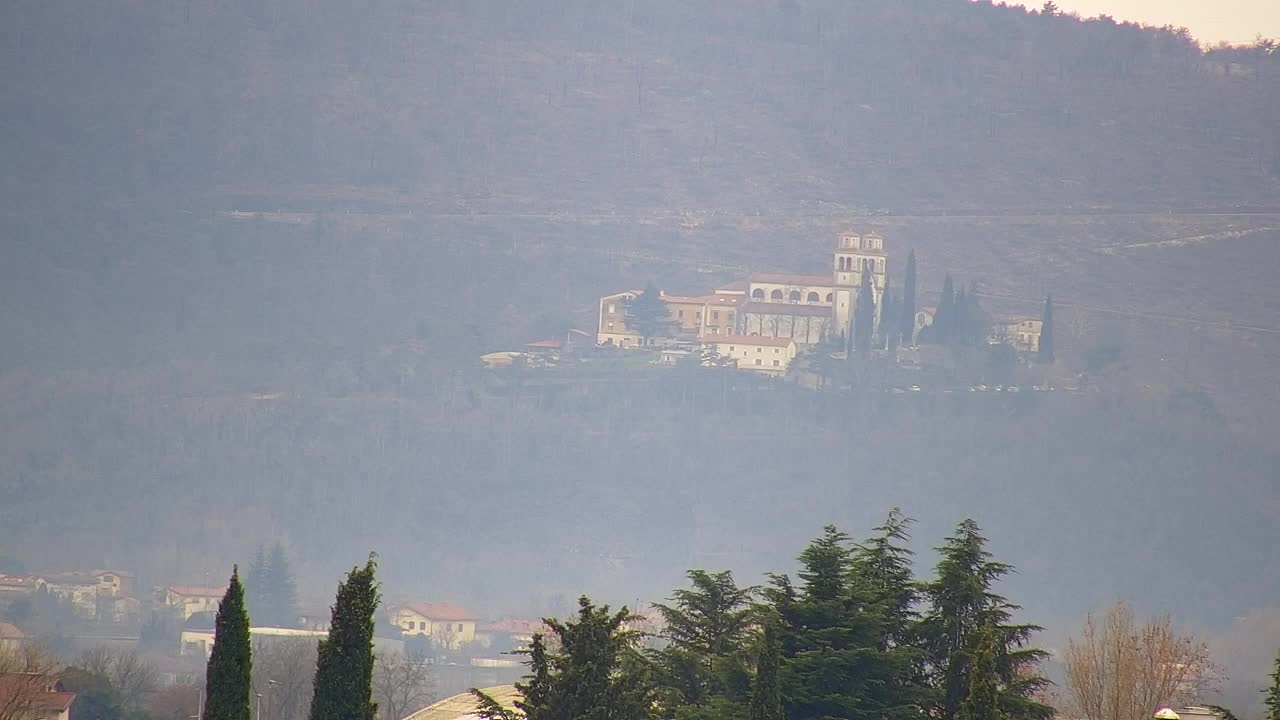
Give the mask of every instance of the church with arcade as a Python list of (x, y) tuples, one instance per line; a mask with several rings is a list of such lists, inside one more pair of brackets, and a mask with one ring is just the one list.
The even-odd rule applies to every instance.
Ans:
[(644, 338), (626, 324), (626, 304), (640, 295), (640, 290), (626, 290), (600, 298), (596, 342), (601, 345), (632, 348), (669, 339), (716, 343), (726, 338), (761, 338), (791, 340), (799, 349), (844, 337), (849, 331), (850, 321), (864, 275), (870, 278), (878, 309), (881, 305), (887, 269), (884, 240), (877, 232), (841, 234), (834, 244), (830, 274), (753, 273), (749, 277), (712, 290), (710, 294), (690, 296), (662, 293), (661, 298), (668, 312), (671, 330), (668, 338)]

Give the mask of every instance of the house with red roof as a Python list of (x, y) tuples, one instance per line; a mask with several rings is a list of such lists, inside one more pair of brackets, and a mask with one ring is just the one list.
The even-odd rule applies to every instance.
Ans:
[(0, 622), (0, 652), (10, 651), (14, 651), (26, 641), (26, 636), (16, 625), (5, 622)]
[(74, 693), (66, 692), (60, 683), (51, 674), (43, 672), (0, 672), (0, 711), (6, 711), (6, 717), (13, 717), (22, 720), (68, 720), (70, 708), (76, 697)]
[(436, 646), (453, 650), (459, 649), (476, 641), (476, 626), (478, 618), (474, 614), (459, 606), (444, 602), (409, 602), (393, 608), (390, 621), (400, 629), (404, 635), (416, 635), (429, 637)]

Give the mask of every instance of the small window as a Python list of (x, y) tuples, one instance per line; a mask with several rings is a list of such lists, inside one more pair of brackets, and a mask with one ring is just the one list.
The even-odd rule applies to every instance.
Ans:
[(763, 289), (758, 288), (752, 291), (752, 299), (764, 299), (765, 295)]
[(420, 630), (425, 630), (426, 628), (426, 621), (420, 621), (418, 624)]
[(457, 632), (462, 632), (463, 630), (463, 625), (462, 623), (458, 623), (456, 627)]
[(826, 302), (831, 303), (829, 302), (833, 302), (833, 293), (828, 293), (826, 297)]
[(819, 294), (816, 292), (810, 292), (807, 297), (807, 302), (814, 303), (819, 302)]
[(684, 314), (683, 310), (677, 310), (677, 317), (679, 318), (683, 318)]
[(762, 348), (758, 347), (756, 349), (757, 353), (761, 353), (762, 352)]
[(779, 301), (783, 300), (783, 293), (781, 289), (776, 289), (771, 292), (770, 296), (771, 300)]
[(781, 351), (777, 348), (775, 348), (774, 351), (775, 354), (779, 354), (780, 352)]
[(608, 306), (608, 311), (607, 309), (608, 314), (613, 314), (616, 312), (616, 308), (615, 304), (611, 303)]
[(773, 362), (773, 366), (775, 367), (779, 367), (780, 365), (780, 361), (778, 360), (774, 360)]
[(801, 299), (801, 292), (797, 290), (792, 290), (789, 295), (789, 301), (793, 303), (799, 303)]
[(756, 359), (755, 364), (755, 365), (759, 366), (762, 365), (762, 360), (760, 359)]
[(713, 311), (712, 314), (712, 319), (718, 321), (719, 319), (719, 312), (717, 311)]
[(734, 346), (730, 346), (729, 349), (730, 352), (732, 352), (736, 349), (735, 348)]
[(607, 328), (611, 331), (614, 327), (614, 322), (610, 320), (607, 324)]

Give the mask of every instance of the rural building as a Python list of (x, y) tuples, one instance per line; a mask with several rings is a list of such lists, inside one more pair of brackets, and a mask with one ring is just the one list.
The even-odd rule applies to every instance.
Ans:
[(797, 344), (789, 338), (781, 338), (757, 336), (730, 336), (706, 341), (707, 345), (713, 345), (720, 357), (727, 361), (732, 361), (738, 369), (751, 371), (776, 376), (784, 375), (797, 353)]
[(992, 341), (1007, 343), (1019, 352), (1028, 353), (1038, 352), (1043, 320), (1032, 317), (1019, 317), (999, 320), (992, 324)]
[(198, 586), (171, 586), (165, 589), (164, 604), (168, 607), (180, 609), (182, 620), (188, 619), (194, 614), (204, 612), (216, 612), (223, 596), (226, 592), (226, 588)]
[(401, 629), (404, 635), (420, 635), (429, 637), (435, 646), (455, 650), (475, 642), (477, 616), (462, 608), (448, 603), (419, 602), (403, 604), (392, 611), (392, 623)]
[(25, 672), (0, 672), (0, 710), (6, 711), (6, 717), (14, 717), (18, 720), (68, 720), (70, 707), (76, 697), (74, 693), (66, 692), (60, 682), (43, 673)]
[[(810, 346), (845, 335), (860, 286), (864, 267), (869, 272), (878, 309), (881, 303), (887, 268), (883, 239), (878, 233), (840, 235), (833, 249), (831, 274), (754, 273), (747, 278), (716, 289), (712, 294), (689, 296), (663, 294), (672, 327), (670, 335), (678, 338), (707, 340), (715, 337), (753, 335), (790, 339), (800, 346)], [(643, 339), (626, 326), (625, 304), (640, 295), (642, 291), (628, 290), (600, 298), (597, 344), (621, 347), (638, 347)]]

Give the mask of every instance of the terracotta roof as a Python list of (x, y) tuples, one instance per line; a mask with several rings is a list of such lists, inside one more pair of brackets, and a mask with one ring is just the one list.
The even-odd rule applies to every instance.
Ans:
[(563, 346), (563, 342), (558, 340), (543, 340), (526, 343), (526, 347), (530, 348), (553, 349), (558, 349)]
[(167, 588), (170, 593), (190, 597), (216, 597), (221, 598), (226, 592), (226, 587), (190, 586), (176, 585)]
[(781, 338), (753, 335), (751, 336), (723, 336), (712, 341), (718, 344), (736, 344), (754, 346), (785, 347), (794, 344), (794, 340), (790, 338)]
[(745, 305), (744, 310), (747, 313), (775, 315), (788, 315), (804, 317), (832, 317), (832, 305), (808, 305), (777, 302), (773, 303), (761, 302), (750, 302)]
[(490, 623), (479, 629), (483, 631), (495, 633), (524, 634), (529, 635), (546, 632), (547, 628), (544, 622), (540, 620), (532, 620), (509, 618)]
[(416, 603), (405, 603), (396, 609), (407, 609), (430, 620), (459, 621), (476, 621), (477, 617), (461, 607), (448, 603), (426, 602), (418, 602)]
[(668, 295), (661, 297), (664, 302), (679, 304), (706, 304), (720, 306), (731, 306), (740, 304), (746, 301), (745, 295), (723, 295), (711, 294), (713, 295), (691, 296), (678, 296)]
[(751, 282), (756, 282), (778, 284), (812, 286), (817, 286), (835, 288), (833, 276), (827, 275), (795, 274), (777, 273), (753, 273), (750, 277)]
[(5, 622), (0, 622), (0, 639), (21, 639), (25, 637), (25, 634), (15, 625)]
[(748, 281), (744, 280), (736, 280), (716, 288), (715, 293), (741, 293), (745, 292), (749, 285)]
[(38, 706), (42, 709), (60, 713), (69, 709), (76, 697), (75, 693), (58, 691), (42, 694), (37, 701)]

